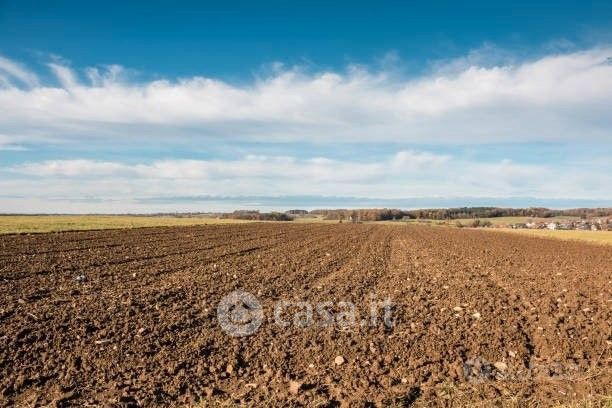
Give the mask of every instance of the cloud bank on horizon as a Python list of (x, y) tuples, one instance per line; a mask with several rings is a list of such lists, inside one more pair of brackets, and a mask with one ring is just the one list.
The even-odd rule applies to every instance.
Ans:
[[(333, 195), (380, 198), (472, 196), (477, 197), (526, 197), (612, 200), (612, 164), (608, 157), (612, 150), (612, 47), (602, 46), (583, 50), (545, 55), (530, 60), (491, 62), (485, 50), (436, 66), (430, 71), (417, 76), (400, 75), (394, 67), (374, 71), (365, 66), (353, 65), (340, 72), (274, 65), (268, 74), (239, 85), (203, 76), (173, 79), (140, 80), (132, 71), (118, 65), (75, 69), (57, 56), (34, 68), (0, 54), (0, 209), (6, 211), (44, 211), (39, 205), (51, 198), (49, 211), (56, 211), (72, 200), (81, 203), (71, 211), (101, 210), (87, 201), (121, 202), (139, 198), (206, 195), (227, 196)], [(146, 145), (161, 146), (153, 154), (140, 154)], [(501, 154), (488, 153), (496, 147), (511, 146)], [(557, 146), (570, 154), (550, 154)], [(40, 204), (23, 207), (34, 199)]]

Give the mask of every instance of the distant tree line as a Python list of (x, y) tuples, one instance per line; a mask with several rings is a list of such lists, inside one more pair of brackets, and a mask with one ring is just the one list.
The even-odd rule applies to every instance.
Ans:
[(557, 216), (574, 216), (583, 218), (612, 216), (612, 208), (581, 208), (562, 210), (554, 210), (540, 207), (520, 208), (476, 207), (462, 207), (458, 208), (441, 208), (410, 210), (388, 209), (359, 209), (355, 210), (343, 209), (320, 209), (311, 211), (310, 214), (320, 215), (329, 220), (345, 220), (374, 221), (411, 219), (449, 220), (469, 218), (486, 218), (519, 216), (539, 218), (547, 218)]
[(460, 207), (456, 208), (439, 208), (408, 210), (382, 208), (366, 209), (318, 209), (310, 211), (299, 209), (288, 210), (284, 213), (278, 212), (261, 213), (257, 210), (239, 210), (229, 213), (161, 213), (152, 215), (184, 217), (212, 216), (220, 218), (267, 221), (292, 221), (294, 216), (317, 215), (329, 220), (356, 221), (377, 221), (411, 219), (439, 220), (474, 219), (484, 218), (507, 217), (515, 216), (520, 217), (547, 218), (557, 216), (571, 216), (586, 219), (596, 217), (605, 217), (612, 216), (612, 208), (581, 208), (557, 210), (540, 207), (518, 208), (483, 207)]
[(291, 221), (294, 219), (286, 213), (275, 212), (265, 213), (261, 213), (256, 210), (238, 210), (231, 213), (226, 213), (222, 214), (221, 218), (234, 219), (248, 220), (265, 221)]
[(416, 218), (421, 218), (441, 220), (468, 218), (483, 218), (506, 217), (516, 216), (540, 218), (547, 218), (557, 216), (575, 216), (583, 218), (606, 216), (612, 215), (612, 208), (582, 208), (562, 210), (553, 210), (546, 208), (539, 207), (521, 208), (478, 207), (462, 207), (460, 208), (438, 209), (424, 209), (407, 211), (408, 214)]
[(358, 209), (354, 210), (342, 209), (338, 209), (328, 210), (323, 209), (319, 210), (314, 210), (310, 212), (310, 214), (321, 215), (328, 220), (340, 220), (369, 221), (399, 220), (404, 218), (407, 215), (406, 212), (398, 209)]

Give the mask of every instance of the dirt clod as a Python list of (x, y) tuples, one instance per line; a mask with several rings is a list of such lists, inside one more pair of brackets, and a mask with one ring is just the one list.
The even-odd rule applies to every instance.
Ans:
[(292, 394), (296, 395), (299, 393), (302, 386), (302, 383), (297, 381), (290, 381), (289, 386), (289, 392)]

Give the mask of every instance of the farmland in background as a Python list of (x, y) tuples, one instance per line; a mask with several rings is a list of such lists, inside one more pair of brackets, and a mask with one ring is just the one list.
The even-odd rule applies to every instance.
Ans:
[(612, 231), (594, 231), (572, 230), (551, 230), (543, 229), (545, 230), (529, 229), (486, 229), (489, 231), (504, 233), (519, 234), (527, 236), (536, 237), (552, 238), (566, 240), (588, 241), (594, 243), (612, 245)]
[[(483, 222), (488, 221), (494, 225), (508, 225), (520, 223), (526, 223), (530, 221), (537, 222), (546, 222), (546, 223), (558, 221), (577, 220), (581, 217), (571, 216), (555, 216), (546, 218), (542, 218), (521, 216), (512, 216), (510, 217), (494, 217), (476, 218)], [(451, 220), (450, 223), (456, 223), (458, 222), (464, 225), (468, 225), (476, 219), (472, 218), (460, 218), (462, 219)]]
[(37, 233), (67, 231), (147, 227), (180, 226), (214, 224), (221, 224), (247, 222), (242, 220), (228, 219), (220, 219), (213, 217), (146, 216), (128, 215), (0, 215), (0, 234), (13, 233)]
[[(243, 223), (252, 221), (227, 218), (218, 218), (214, 216), (197, 216), (189, 217), (185, 216), (123, 215), (0, 215), (0, 234), (15, 233), (36, 233), (109, 229), (180, 226)], [(612, 244), (612, 231), (584, 231), (495, 229), (495, 231), (506, 231), (533, 236), (585, 241), (608, 244)], [(399, 221), (366, 221), (365, 223), (397, 225), (406, 225), (455, 226), (457, 221), (467, 226), (475, 219), (463, 219), (446, 221), (417, 219)], [(339, 220), (327, 220), (323, 215), (309, 214), (305, 216), (296, 216), (291, 223), (309, 223), (338, 224)], [(520, 223), (535, 219), (528, 217), (496, 217), (480, 219), (484, 222), (488, 220), (494, 225)], [(578, 218), (567, 216), (559, 216), (544, 219), (548, 221), (557, 221)]]

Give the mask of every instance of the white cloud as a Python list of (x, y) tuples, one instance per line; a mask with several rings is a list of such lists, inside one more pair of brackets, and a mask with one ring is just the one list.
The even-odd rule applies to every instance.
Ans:
[(11, 137), (7, 135), (0, 134), (0, 151), (20, 151), (27, 150), (25, 147), (18, 143), (24, 139), (16, 137)]
[(5, 58), (0, 59), (0, 68), (32, 86), (29, 90), (11, 86), (0, 89), (0, 131), (10, 127), (13, 131), (58, 133), (81, 141), (83, 136), (125, 141), (126, 136), (167, 139), (178, 139), (196, 131), (200, 140), (237, 139), (262, 142), (277, 141), (315, 141), (324, 143), (388, 141), (410, 143), (484, 143), (514, 141), (604, 141), (610, 139), (612, 95), (612, 65), (607, 61), (612, 52), (611, 48), (596, 48), (585, 51), (551, 55), (530, 61), (490, 66), (484, 63), (487, 48), (460, 60), (452, 61), (421, 77), (405, 79), (389, 72), (370, 72), (363, 68), (352, 67), (345, 72), (306, 72), (297, 68), (288, 70), (276, 69), (271, 76), (258, 79), (248, 85), (234, 85), (217, 79), (198, 76), (176, 80), (158, 80), (141, 83), (127, 80), (120, 66), (114, 65), (103, 69), (87, 68), (83, 76), (59, 60), (49, 64), (60, 85), (41, 85), (35, 77), (20, 65)]
[[(374, 72), (362, 66), (351, 66), (341, 72), (311, 72), (274, 65), (270, 75), (239, 85), (199, 76), (175, 80), (133, 81), (125, 68), (116, 65), (76, 70), (58, 58), (46, 65), (56, 80), (44, 83), (29, 68), (0, 56), (0, 159), (19, 149), (37, 151), (37, 157), (81, 157), (78, 151), (95, 158), (94, 146), (103, 149), (98, 157), (109, 157), (106, 145), (126, 160), (31, 160), (0, 168), (0, 211), (32, 204), (61, 203), (61, 207), (117, 211), (138, 210), (138, 198), (205, 195), (226, 196), (328, 195), (387, 198), (471, 196), (611, 199), (612, 170), (606, 156), (612, 137), (612, 65), (609, 61), (612, 47), (548, 55), (534, 60), (520, 62), (494, 48), (486, 48), (435, 67), (430, 73), (411, 78), (402, 77), (394, 66), (402, 63), (392, 56), (381, 64), (383, 70)], [(562, 142), (566, 146), (604, 146), (601, 152), (581, 153), (564, 161), (561, 153), (535, 163), (538, 142)], [(484, 159), (487, 147), (472, 146), (478, 159), (471, 159), (462, 144), (508, 143), (511, 160)], [(220, 151), (233, 159), (184, 160), (171, 157), (174, 150), (213, 157)], [(405, 146), (443, 144), (446, 148), (430, 147), (433, 152), (454, 152), (449, 154), (412, 150)], [(137, 157), (142, 150), (158, 158), (149, 160)], [(52, 151), (40, 146), (55, 143)], [(371, 146), (377, 155), (366, 157)], [(264, 151), (266, 155), (244, 154)]]
[(12, 82), (9, 80), (12, 78), (17, 80), (23, 84), (32, 87), (39, 85), (39, 80), (37, 76), (22, 65), (16, 62), (2, 56), (0, 56), (0, 74), (5, 74), (0, 76), (0, 84), (6, 87), (10, 86)]
[(604, 188), (612, 183), (612, 174), (604, 172), (573, 169), (560, 177), (558, 168), (542, 165), (525, 165), (506, 160), (483, 163), (425, 152), (401, 151), (383, 160), (363, 162), (342, 161), (323, 158), (300, 159), (292, 157), (247, 156), (239, 160), (167, 160), (132, 164), (83, 160), (60, 160), (23, 164), (3, 169), (11, 176), (0, 182), (0, 191), (17, 191), (29, 198), (71, 197), (75, 198), (94, 197), (118, 201), (147, 197), (163, 197), (209, 195), (220, 196), (331, 195), (388, 198), (423, 197), (482, 196), (496, 197), (535, 196), (546, 198), (589, 198), (612, 199), (609, 191)]
[(119, 163), (94, 161), (88, 160), (57, 160), (55, 161), (47, 161), (39, 163), (30, 163), (17, 166), (13, 170), (18, 173), (35, 176), (46, 177), (82, 177), (95, 176), (97, 177), (118, 174), (129, 167)]
[[(367, 185), (379, 182), (391, 177), (405, 178), (409, 172), (422, 177), (437, 171), (444, 170), (444, 166), (451, 158), (446, 155), (439, 155), (427, 152), (401, 151), (381, 162), (363, 162), (343, 161), (320, 157), (300, 159), (294, 157), (278, 156), (248, 155), (238, 160), (158, 160), (151, 163), (128, 164), (116, 162), (85, 160), (51, 160), (17, 165), (7, 169), (10, 173), (46, 178), (63, 178), (96, 179), (111, 177), (148, 180), (167, 180), (179, 183), (188, 183), (200, 181), (215, 184), (215, 194), (253, 194), (258, 195), (263, 183), (269, 185), (268, 193), (279, 190), (283, 194), (284, 183), (298, 181), (295, 187), (308, 188), (314, 193), (318, 185)], [(253, 186), (247, 191), (235, 190), (233, 185), (223, 187), (228, 180)], [(190, 195), (202, 191), (190, 191)], [(295, 194), (301, 190), (295, 189)]]
[(48, 65), (51, 70), (54, 74), (64, 89), (69, 91), (79, 86), (75, 73), (69, 67), (62, 65), (58, 63), (49, 63)]

